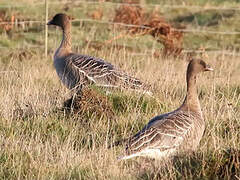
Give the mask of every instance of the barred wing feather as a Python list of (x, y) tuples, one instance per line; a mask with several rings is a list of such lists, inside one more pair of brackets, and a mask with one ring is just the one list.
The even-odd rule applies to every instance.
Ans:
[(132, 154), (137, 153), (151, 149), (156, 149), (160, 151), (161, 152), (168, 150), (172, 150), (178, 148), (189, 134), (193, 126), (193, 123), (192, 118), (196, 118), (191, 115), (191, 114), (184, 112), (180, 112), (176, 113), (170, 114), (157, 121), (155, 119), (155, 123), (151, 125), (139, 134), (138, 135), (133, 137), (129, 142), (126, 149), (128, 154)]
[[(120, 86), (132, 88), (141, 88), (144, 84), (139, 80), (135, 78), (130, 76), (123, 72), (115, 68), (112, 64), (108, 63), (101, 59), (85, 55), (71, 54), (66, 59), (67, 63), (68, 61), (68, 66), (74, 74), (78, 79), (86, 82), (86, 80), (90, 83), (95, 83), (99, 85), (114, 86)], [(84, 76), (87, 78), (82, 78), (79, 76)], [(81, 82), (79, 83), (83, 83), (85, 82)]]

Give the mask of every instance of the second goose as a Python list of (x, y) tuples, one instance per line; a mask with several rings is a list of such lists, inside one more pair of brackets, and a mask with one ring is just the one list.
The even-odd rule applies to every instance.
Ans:
[(132, 158), (138, 156), (145, 156), (157, 159), (161, 159), (175, 154), (179, 151), (194, 151), (198, 146), (203, 134), (205, 127), (205, 122), (202, 113), (198, 97), (196, 85), (196, 77), (198, 73), (205, 71), (210, 71), (214, 70), (201, 59), (194, 59), (189, 62), (187, 70), (187, 74), (186, 78), (187, 82), (187, 93), (184, 101), (182, 105), (177, 109), (171, 112), (154, 117), (141, 131), (131, 138), (127, 144), (126, 149), (126, 155), (125, 155), (119, 159), (127, 159)]
[(59, 26), (63, 33), (63, 37), (60, 46), (56, 51), (54, 57), (54, 66), (56, 70), (59, 77), (65, 86), (66, 86), (70, 89), (77, 88), (89, 84), (96, 84), (97, 86), (110, 87), (128, 88), (138, 90), (142, 90), (147, 93), (147, 85), (146, 85), (138, 79), (131, 76), (118, 69), (111, 64), (107, 62), (102, 59), (94, 57), (87, 55), (83, 55), (77, 54), (72, 52), (71, 47), (71, 22), (69, 18), (66, 14), (56, 14), (53, 19), (48, 22), (47, 25), (52, 25)]

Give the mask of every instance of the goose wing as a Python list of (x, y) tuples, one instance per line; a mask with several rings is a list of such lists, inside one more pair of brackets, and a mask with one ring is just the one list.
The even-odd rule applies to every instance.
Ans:
[(168, 114), (165, 116), (159, 116), (159, 119), (155, 118), (154, 119), (150, 125), (145, 127), (145, 129), (136, 135), (131, 139), (127, 145), (126, 150), (128, 155), (136, 153), (141, 153), (141, 151), (152, 150), (150, 149), (159, 150), (159, 152), (161, 152), (178, 148), (183, 142), (192, 128), (193, 126), (193, 120), (191, 119), (195, 118), (190, 114), (185, 112), (176, 112), (178, 113)]
[(99, 85), (110, 86), (120, 86), (134, 88), (141, 88), (144, 84), (138, 79), (128, 75), (125, 73), (117, 69), (111, 64), (101, 59), (86, 55), (70, 54), (67, 59), (68, 65), (71, 69), (75, 76), (79, 77), (78, 80), (79, 79), (85, 79), (80, 77), (81, 76), (85, 76), (87, 80), (93, 83), (95, 83)]

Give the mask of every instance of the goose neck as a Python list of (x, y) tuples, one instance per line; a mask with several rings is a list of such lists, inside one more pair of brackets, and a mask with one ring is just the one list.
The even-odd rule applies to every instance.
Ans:
[(193, 72), (188, 72), (187, 75), (187, 93), (185, 99), (183, 103), (182, 108), (188, 111), (196, 112), (202, 115), (201, 110), (200, 103), (198, 97), (196, 82), (196, 74)]
[(70, 25), (67, 29), (66, 27), (64, 28), (63, 29), (63, 34), (62, 41), (60, 47), (66, 49), (67, 50), (71, 50), (71, 30)]
[(66, 56), (67, 54), (72, 52), (71, 49), (71, 29), (70, 25), (68, 26), (66, 26), (62, 28), (62, 39), (61, 43), (59, 47), (56, 51), (54, 57), (54, 59), (56, 59), (60, 57)]

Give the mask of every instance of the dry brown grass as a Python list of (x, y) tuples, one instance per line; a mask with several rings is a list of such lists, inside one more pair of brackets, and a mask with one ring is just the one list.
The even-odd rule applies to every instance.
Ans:
[(6, 14), (6, 11), (1, 11), (0, 14), (0, 23), (7, 22), (9, 22), (9, 24), (2, 24), (0, 25), (0, 29), (2, 29), (7, 32), (11, 31), (13, 28), (13, 24), (15, 20), (15, 16), (13, 15), (10, 17), (9, 18)]
[(75, 94), (69, 99), (64, 102), (63, 109), (69, 112), (70, 113), (74, 113), (80, 116), (84, 114), (86, 112), (93, 114), (94, 114), (98, 117), (100, 117), (103, 115), (104, 115), (110, 118), (111, 116), (112, 118), (114, 114), (112, 105), (109, 101), (107, 97), (107, 96), (102, 93), (101, 93), (95, 89), (91, 89), (91, 88), (86, 87), (84, 88), (83, 88), (81, 93)]
[[(20, 61), (16, 57), (6, 64), (1, 61), (1, 71), (6, 71), (0, 75), (1, 113), (0, 134), (1, 142), (0, 159), (1, 163), (0, 174), (1, 178), (14, 179), (50, 179), (68, 178), (85, 179), (154, 179), (158, 178), (167, 179), (203, 177), (237, 177), (239, 173), (238, 161), (239, 139), (239, 73), (237, 69), (240, 65), (236, 58), (227, 56), (211, 55), (206, 61), (214, 67), (215, 72), (202, 74), (198, 79), (200, 99), (207, 124), (206, 130), (198, 151), (194, 156), (185, 156), (171, 164), (164, 166), (160, 163), (142, 158), (126, 161), (116, 162), (117, 157), (123, 152), (123, 147), (107, 149), (108, 145), (117, 140), (128, 137), (143, 127), (151, 117), (177, 108), (184, 98), (185, 92), (185, 74), (187, 62), (161, 58), (157, 60), (152, 56), (138, 57), (135, 63), (140, 64), (136, 72), (137, 76), (155, 85), (156, 89), (155, 96), (157, 103), (150, 106), (153, 100), (147, 100), (145, 106), (141, 98), (148, 99), (148, 97), (140, 97), (133, 93), (126, 92), (126, 95), (115, 93), (119, 103), (112, 109), (115, 113), (114, 117), (101, 114), (89, 113), (93, 111), (102, 112), (96, 104), (89, 110), (85, 110), (86, 116), (66, 116), (63, 112), (58, 110), (69, 96), (69, 91), (60, 83), (52, 66), (51, 58), (45, 59), (38, 53)], [(123, 54), (114, 51), (110, 54), (104, 50), (100, 52), (113, 64), (120, 64), (127, 69), (131, 69), (129, 62), (135, 58), (131, 53)], [(91, 100), (90, 96), (86, 101)], [(85, 106), (92, 106), (91, 103)]]
[(103, 9), (102, 8), (98, 8), (98, 9), (88, 13), (88, 16), (92, 18), (92, 19), (101, 20), (103, 16)]
[[(141, 6), (121, 5), (120, 7), (115, 10), (115, 16), (113, 20), (113, 22), (121, 23), (140, 26), (138, 27), (128, 27), (127, 29), (128, 33), (133, 34), (138, 36), (140, 35), (144, 35), (148, 34), (152, 36), (159, 42), (164, 46), (162, 54), (165, 57), (173, 55), (175, 57), (180, 55), (182, 51), (182, 47), (183, 33), (178, 31), (174, 28), (168, 23), (167, 23), (163, 17), (159, 16), (158, 12), (146, 13), (142, 7)], [(121, 37), (120, 35), (119, 38)]]

